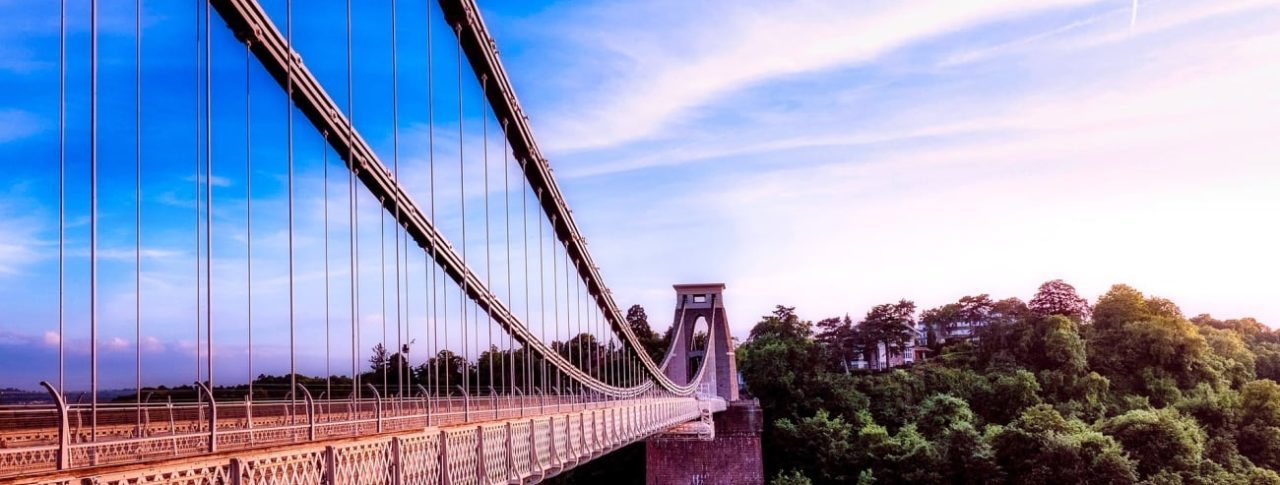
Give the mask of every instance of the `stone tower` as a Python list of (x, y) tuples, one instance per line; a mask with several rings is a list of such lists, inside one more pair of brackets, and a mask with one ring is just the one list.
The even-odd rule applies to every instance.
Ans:
[(690, 365), (690, 359), (700, 355), (690, 349), (699, 319), (706, 320), (709, 338), (707, 354), (700, 356), (714, 366), (701, 382), (700, 394), (718, 396), (728, 402), (728, 409), (713, 416), (713, 437), (676, 431), (660, 434), (646, 440), (646, 483), (650, 485), (752, 485), (764, 483), (760, 438), (763, 426), (763, 415), (757, 402), (753, 400), (740, 400), (734, 351), (723, 299), (724, 283), (674, 285), (676, 296), (672, 341), (664, 358), (666, 375), (676, 383), (688, 384), (691, 373), (698, 371)]
[(690, 365), (690, 359), (697, 356), (692, 349), (696, 324), (701, 317), (706, 323), (710, 339), (707, 344), (707, 351), (715, 355), (701, 357), (714, 359), (715, 375), (704, 378), (704, 388), (708, 393), (717, 395), (730, 402), (738, 400), (739, 393), (734, 348), (724, 307), (723, 295), (724, 283), (707, 284), (681, 284), (673, 286), (676, 292), (676, 302), (673, 327), (673, 338), (665, 360), (670, 360), (665, 374), (676, 383), (687, 384), (694, 369)]

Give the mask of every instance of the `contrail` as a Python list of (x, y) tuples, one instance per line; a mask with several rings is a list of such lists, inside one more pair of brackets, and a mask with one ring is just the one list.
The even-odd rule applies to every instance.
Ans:
[(1132, 0), (1132, 4), (1130, 24), (1129, 29), (1131, 34), (1134, 29), (1136, 25), (1137, 16), (1138, 14), (1139, 0)]

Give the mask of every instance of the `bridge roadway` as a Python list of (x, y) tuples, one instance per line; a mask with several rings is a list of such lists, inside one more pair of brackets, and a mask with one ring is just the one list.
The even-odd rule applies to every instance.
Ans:
[[(58, 471), (59, 445), (44, 444), (57, 430), (43, 426), (7, 431), (5, 444), (18, 447), (0, 449), (0, 482), (15, 478), (17, 483), (78, 483), (86, 477), (105, 483), (323, 483), (405, 483), (522, 483), (540, 480), (627, 444), (691, 421), (707, 420), (712, 412), (724, 410), (724, 401), (716, 398), (643, 397), (633, 399), (584, 401), (578, 396), (542, 397), (498, 396), (467, 401), (461, 398), (367, 401), (353, 406), (351, 400), (292, 405), (288, 402), (218, 404), (216, 451), (210, 451), (206, 405), (176, 405), (161, 422), (142, 423), (145, 434), (137, 438), (138, 422), (120, 423), (125, 416), (134, 421), (139, 412), (133, 405), (99, 414), (99, 440), (67, 444), (67, 466)], [(157, 413), (154, 404), (142, 414)], [(87, 438), (87, 431), (75, 435)]]

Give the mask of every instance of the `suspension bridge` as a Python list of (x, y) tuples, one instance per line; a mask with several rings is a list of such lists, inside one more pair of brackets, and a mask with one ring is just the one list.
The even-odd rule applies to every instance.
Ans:
[[(58, 28), (41, 57), (58, 61), (47, 109), (58, 114), (58, 146), (34, 168), (56, 183), (58, 242), (56, 302), (56, 367), (41, 384), (47, 400), (0, 406), (0, 482), (65, 484), (530, 483), (553, 477), (631, 443), (646, 442), (650, 483), (760, 483), (759, 410), (739, 398), (732, 340), (724, 310), (723, 284), (677, 285), (672, 333), (667, 349), (647, 349), (613, 298), (533, 133), (474, 0), (343, 2), (228, 0), (172, 2), (63, 1), (35, 14)], [(155, 334), (182, 336), (185, 360), (152, 356), (149, 347)], [(179, 260), (149, 261), (150, 247), (185, 244)], [(130, 392), (104, 398), (107, 383), (130, 382)]]

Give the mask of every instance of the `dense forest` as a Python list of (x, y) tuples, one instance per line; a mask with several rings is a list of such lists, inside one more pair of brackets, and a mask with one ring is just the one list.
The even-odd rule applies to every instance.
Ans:
[[(775, 484), (830, 483), (1019, 483), (1280, 484), (1280, 384), (1280, 335), (1253, 319), (1217, 320), (1206, 314), (1187, 319), (1173, 302), (1118, 284), (1091, 304), (1061, 280), (1044, 283), (1029, 302), (975, 295), (916, 315), (914, 303), (905, 300), (872, 308), (863, 319), (829, 318), (813, 323), (801, 318), (793, 308), (781, 306), (758, 323), (736, 353), (749, 392), (761, 402), (767, 421), (763, 443), (766, 471)], [(931, 355), (926, 361), (885, 371), (860, 371), (848, 365), (864, 350), (880, 345), (903, 350), (916, 345), (917, 328), (926, 328)], [(964, 338), (942, 338), (961, 325), (974, 329)]]

